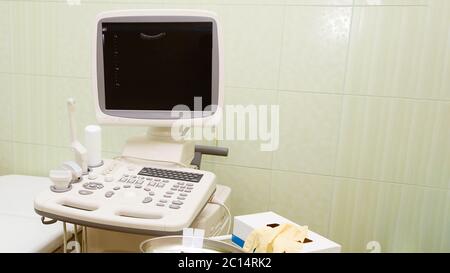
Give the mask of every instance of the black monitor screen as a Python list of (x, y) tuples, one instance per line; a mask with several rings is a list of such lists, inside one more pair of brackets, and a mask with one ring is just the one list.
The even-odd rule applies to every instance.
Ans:
[(202, 109), (211, 104), (212, 96), (212, 45), (213, 38), (211, 22), (172, 22), (168, 23), (102, 23), (105, 97), (105, 108), (109, 110), (154, 110), (167, 111), (180, 104), (186, 105), (194, 111), (194, 97), (202, 97)]

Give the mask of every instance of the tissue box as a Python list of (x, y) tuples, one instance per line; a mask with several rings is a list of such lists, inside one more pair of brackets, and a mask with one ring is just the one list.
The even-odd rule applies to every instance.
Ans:
[[(246, 238), (253, 230), (267, 225), (289, 223), (296, 225), (297, 224), (271, 211), (261, 213), (238, 216), (234, 217), (234, 224), (232, 238), (232, 242), (238, 246), (243, 247)], [(341, 246), (334, 242), (308, 229), (308, 234), (303, 245), (302, 253), (337, 253), (341, 252)]]

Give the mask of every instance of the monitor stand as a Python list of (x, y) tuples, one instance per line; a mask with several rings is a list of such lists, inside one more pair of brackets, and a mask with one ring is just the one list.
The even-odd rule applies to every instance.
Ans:
[(165, 165), (177, 165), (190, 166), (192, 159), (193, 161), (195, 150), (195, 145), (193, 141), (189, 141), (183, 138), (181, 134), (177, 138), (182, 140), (175, 140), (172, 136), (171, 128), (157, 127), (150, 127), (148, 130), (146, 135), (133, 137), (128, 139), (122, 153), (122, 156), (130, 158), (154, 161), (157, 163), (161, 163)]

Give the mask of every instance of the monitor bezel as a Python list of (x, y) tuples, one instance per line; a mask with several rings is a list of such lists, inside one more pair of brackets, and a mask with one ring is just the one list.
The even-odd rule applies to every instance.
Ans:
[[(98, 104), (99, 110), (106, 116), (117, 118), (123, 118), (133, 120), (149, 120), (172, 121), (183, 119), (190, 119), (207, 118), (215, 115), (220, 105), (220, 61), (218, 25), (216, 19), (211, 16), (195, 15), (180, 15), (159, 14), (155, 15), (140, 15), (108, 16), (101, 18), (97, 21), (96, 36), (96, 77)], [(178, 111), (174, 112), (170, 110), (130, 110), (106, 109), (105, 96), (104, 71), (103, 58), (102, 23), (150, 23), (152, 22), (158, 23), (171, 22), (208, 22), (212, 23), (212, 64), (211, 87), (211, 108), (206, 111)]]

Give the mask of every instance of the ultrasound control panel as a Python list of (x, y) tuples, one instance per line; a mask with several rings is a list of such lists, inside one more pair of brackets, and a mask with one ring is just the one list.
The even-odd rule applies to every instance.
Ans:
[(66, 192), (55, 192), (50, 189), (40, 194), (35, 200), (35, 209), (38, 214), (54, 219), (64, 219), (68, 222), (78, 223), (88, 226), (99, 227), (114, 230), (149, 234), (153, 231), (170, 232), (177, 232), (190, 225), (197, 215), (205, 205), (215, 190), (215, 175), (209, 172), (185, 168), (171, 168), (159, 166), (144, 166), (134, 163), (110, 160), (106, 160), (104, 166), (93, 170), (90, 174), (84, 176), (81, 182), (72, 184), (71, 189)]

